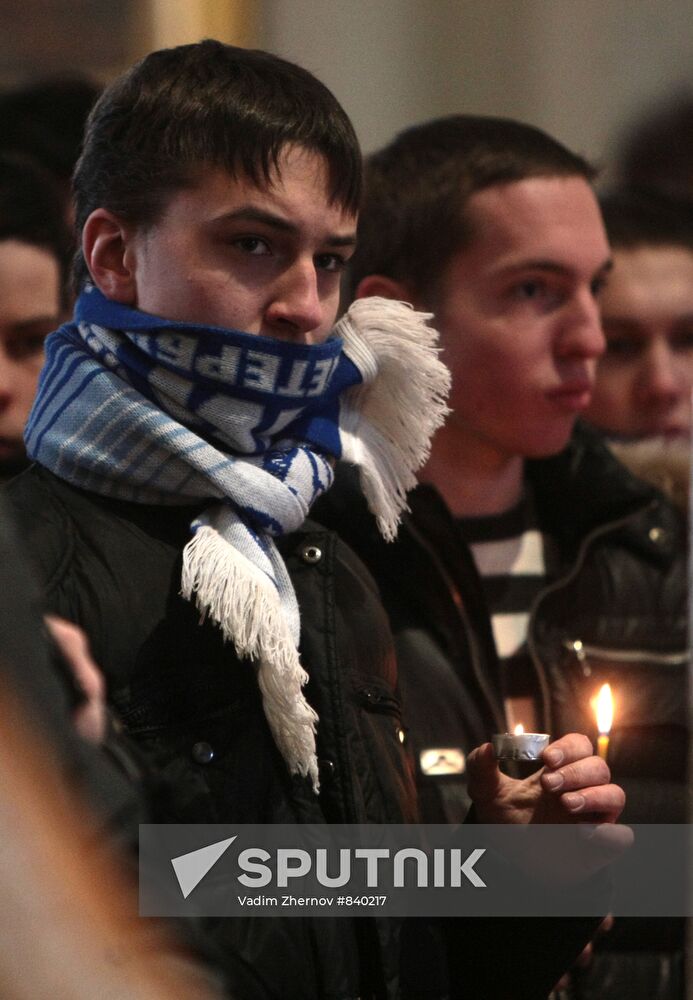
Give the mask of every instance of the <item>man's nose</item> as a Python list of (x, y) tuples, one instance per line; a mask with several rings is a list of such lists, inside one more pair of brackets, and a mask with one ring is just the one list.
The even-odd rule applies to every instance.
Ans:
[(675, 399), (687, 388), (673, 351), (667, 342), (657, 339), (651, 343), (648, 349), (643, 356), (637, 381), (637, 395), (639, 400), (644, 402), (653, 400), (667, 402)]
[(318, 284), (318, 274), (314, 262), (310, 260), (298, 260), (283, 275), (265, 315), (265, 320), (278, 337), (285, 339), (296, 339), (306, 343), (313, 343), (326, 338), (316, 333), (324, 322), (324, 305), (320, 296)]
[(571, 304), (562, 332), (560, 347), (562, 355), (588, 359), (596, 359), (604, 353), (606, 345), (599, 306), (591, 291), (586, 290), (577, 294)]

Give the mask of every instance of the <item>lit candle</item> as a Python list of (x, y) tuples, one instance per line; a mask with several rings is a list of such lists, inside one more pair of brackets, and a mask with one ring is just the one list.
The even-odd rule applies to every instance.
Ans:
[(550, 738), (549, 734), (533, 733), (525, 733), (522, 724), (518, 724), (515, 728), (513, 733), (494, 734), (492, 738), (495, 753), (497, 758), (502, 760), (529, 761), (536, 761), (540, 759), (543, 751), (548, 745)]
[(613, 700), (610, 685), (607, 683), (602, 686), (594, 702), (597, 722), (597, 726), (599, 734), (598, 739), (598, 756), (606, 761), (607, 757), (609, 742), (609, 734), (611, 730), (613, 721)]

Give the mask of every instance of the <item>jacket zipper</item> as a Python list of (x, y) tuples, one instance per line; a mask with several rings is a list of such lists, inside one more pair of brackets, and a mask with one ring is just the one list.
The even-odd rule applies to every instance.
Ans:
[(576, 654), (578, 660), (585, 660), (590, 657), (596, 657), (603, 660), (630, 664), (651, 663), (663, 666), (678, 666), (686, 664), (690, 658), (687, 650), (679, 653), (662, 653), (640, 649), (630, 650), (616, 649), (585, 643), (580, 640), (564, 640), (563, 644), (566, 649)]
[(571, 569), (562, 577), (547, 587), (536, 597), (530, 610), (527, 635), (527, 646), (539, 680), (546, 724), (546, 730), (551, 734), (552, 722), (551, 695), (547, 676), (537, 650), (535, 632), (536, 617), (540, 606), (544, 599), (570, 584), (582, 569), (588, 550), (594, 541), (603, 536), (628, 524), (632, 519), (657, 506), (659, 501), (655, 499), (624, 517), (597, 528), (585, 537), (579, 548), (577, 557)]
[(411, 520), (408, 524), (409, 530), (429, 555), (443, 580), (450, 595), (468, 642), (474, 675), (480, 688), (484, 695), (500, 733), (506, 730), (506, 719), (499, 713), (495, 700), (489, 687), (480, 662), (477, 639), (472, 627), (459, 590), (437, 554)]

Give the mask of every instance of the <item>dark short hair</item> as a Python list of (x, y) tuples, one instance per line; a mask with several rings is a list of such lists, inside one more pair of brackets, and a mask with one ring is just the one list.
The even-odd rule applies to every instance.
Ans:
[(670, 197), (653, 191), (615, 189), (599, 198), (609, 241), (613, 248), (634, 248), (640, 246), (678, 246), (693, 252), (693, 201)]
[(56, 182), (52, 175), (27, 158), (11, 154), (0, 154), (0, 241), (17, 240), (47, 251), (55, 257), (59, 266), (62, 306), (66, 305), (69, 283), (68, 278), (72, 244), (69, 230), (64, 218), (64, 203)]
[(693, 92), (684, 89), (657, 101), (641, 115), (622, 142), (618, 157), (617, 168), (619, 183), (630, 188), (659, 191), (666, 195), (677, 197), (693, 197)]
[[(148, 227), (157, 220), (171, 193), (192, 184), (201, 166), (222, 167), (233, 176), (242, 175), (259, 184), (267, 183), (285, 145), (296, 144), (324, 156), (328, 167), (331, 199), (356, 213), (361, 191), (361, 158), (357, 139), (349, 119), (331, 92), (306, 70), (266, 52), (237, 48), (212, 39), (152, 53), (105, 89), (88, 118), (83, 150), (74, 175), (76, 225), (80, 231), (90, 213), (98, 207), (106, 208), (132, 224)], [(80, 251), (75, 262), (75, 282), (80, 285), (88, 274)]]
[(96, 83), (81, 75), (59, 75), (38, 80), (0, 94), (0, 151), (13, 152), (28, 156), (52, 173), (68, 191), (71, 178), (81, 147), (85, 123), (88, 115), (101, 89)]
[(591, 182), (597, 173), (590, 164), (535, 127), (507, 119), (461, 115), (453, 115), (409, 128), (366, 160), (364, 190), (356, 252), (351, 262), (348, 282), (352, 296), (363, 277), (378, 273), (403, 282), (425, 299), (433, 293), (440, 275), (452, 255), (468, 243), (473, 235), (464, 211), (468, 199), (479, 190), (536, 176), (581, 176)]

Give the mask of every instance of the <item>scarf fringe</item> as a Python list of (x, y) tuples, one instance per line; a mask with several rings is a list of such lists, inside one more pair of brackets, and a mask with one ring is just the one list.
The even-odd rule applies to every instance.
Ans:
[(233, 643), (239, 656), (257, 661), (257, 673), (266, 717), (277, 746), (291, 772), (310, 777), (315, 793), (319, 790), (315, 737), (318, 716), (306, 700), (301, 689), (309, 678), (302, 666), (275, 588), (265, 575), (235, 548), (226, 542), (214, 527), (206, 525), (198, 528), (184, 550), (180, 593), (220, 626), (225, 639)]
[(427, 324), (432, 314), (416, 312), (409, 304), (377, 297), (356, 300), (336, 327), (334, 332), (343, 338), (345, 353), (363, 373), (364, 382), (344, 392), (340, 416), (340, 431), (344, 459), (359, 466), (362, 488), (384, 539), (394, 540), (403, 511), (408, 509), (406, 495), (416, 484), (415, 472), (428, 460), (432, 435), (443, 423), (449, 411), (446, 402), (451, 382), (450, 373), (439, 357), (438, 332)]

